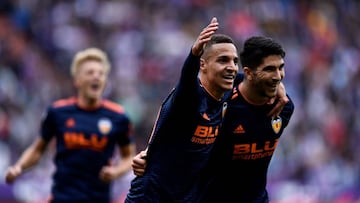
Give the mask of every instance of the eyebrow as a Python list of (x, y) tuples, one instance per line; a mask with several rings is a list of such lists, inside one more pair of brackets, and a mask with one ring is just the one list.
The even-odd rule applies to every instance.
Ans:
[(270, 65), (263, 67), (263, 69), (268, 68), (277, 68), (278, 67), (279, 68), (284, 67), (285, 63), (283, 63), (278, 66)]
[(236, 60), (238, 60), (238, 57), (237, 56), (235, 57), (234, 58), (228, 55), (221, 55), (216, 58), (218, 59), (225, 60), (223, 59), (231, 60), (232, 58)]

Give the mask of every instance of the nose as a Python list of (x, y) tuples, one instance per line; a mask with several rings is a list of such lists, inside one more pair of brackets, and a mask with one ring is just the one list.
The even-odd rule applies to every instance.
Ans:
[(93, 78), (98, 79), (100, 79), (102, 77), (103, 73), (99, 71), (95, 71), (94, 73), (93, 71)]
[(228, 70), (237, 72), (239, 68), (237, 64), (233, 62), (227, 66), (227, 68)]
[(273, 80), (280, 81), (284, 78), (284, 71), (278, 69), (277, 68), (275, 72), (274, 70)]

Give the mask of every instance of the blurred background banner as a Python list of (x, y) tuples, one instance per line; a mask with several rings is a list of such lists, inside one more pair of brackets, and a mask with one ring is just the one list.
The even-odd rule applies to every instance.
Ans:
[[(145, 148), (158, 108), (164, 98), (175, 85), (183, 62), (200, 29), (215, 15), (220, 24), (220, 31), (234, 37), (240, 51), (243, 40), (254, 35), (266, 35), (279, 41), (286, 50), (285, 64), (286, 76), (284, 82), (288, 93), (293, 99), (296, 107), (292, 120), (283, 135), (269, 169), (268, 188), (273, 203), (360, 203), (360, 195), (360, 140), (360, 2), (356, 0), (202, 0), (72, 0), (43, 1), (39, 0), (0, 0), (0, 173), (4, 174), (8, 165), (13, 163), (24, 149), (38, 136), (40, 121), (47, 106), (55, 100), (73, 95), (74, 91), (69, 71), (71, 58), (77, 51), (89, 47), (99, 47), (109, 54), (113, 67), (109, 83), (106, 90), (106, 97), (124, 105), (135, 126), (136, 141), (139, 150)], [(5, 184), (2, 176), (0, 183), (0, 203), (43, 203), (49, 196), (53, 166), (52, 160), (54, 149), (52, 146), (41, 163), (10, 186)], [(126, 177), (116, 180), (114, 187), (114, 203), (122, 202), (133, 176), (131, 172)]]

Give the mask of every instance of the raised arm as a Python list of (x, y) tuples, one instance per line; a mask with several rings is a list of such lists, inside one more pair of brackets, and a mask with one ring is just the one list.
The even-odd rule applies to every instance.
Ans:
[(202, 54), (204, 45), (211, 39), (212, 34), (214, 34), (218, 29), (218, 23), (217, 18), (213, 17), (209, 25), (203, 29), (201, 33), (200, 33), (193, 46), (192, 47), (192, 54), (196, 56), (200, 56)]

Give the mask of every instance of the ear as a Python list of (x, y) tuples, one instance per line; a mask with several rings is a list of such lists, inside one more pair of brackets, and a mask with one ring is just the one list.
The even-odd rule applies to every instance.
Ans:
[(204, 72), (205, 70), (206, 72), (205, 64), (206, 66), (206, 61), (202, 58), (200, 58), (200, 70)]
[(246, 80), (252, 81), (251, 80), (253, 79), (252, 72), (248, 67), (244, 67), (243, 69)]

